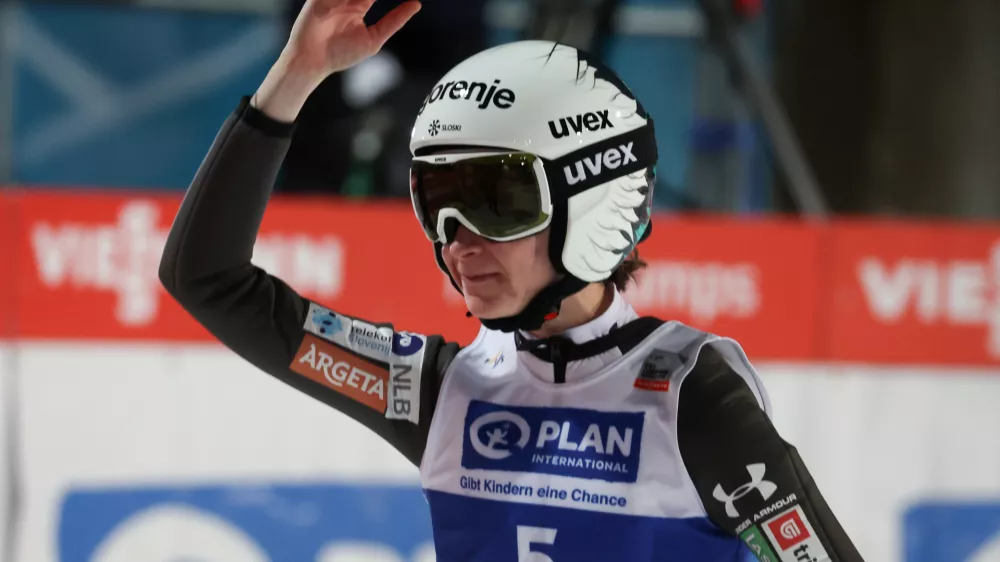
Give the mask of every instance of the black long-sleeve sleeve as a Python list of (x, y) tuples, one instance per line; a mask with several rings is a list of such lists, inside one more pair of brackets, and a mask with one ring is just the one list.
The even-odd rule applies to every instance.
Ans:
[[(419, 354), (411, 343), (404, 358), (395, 354), (398, 335), (384, 336), (391, 326), (338, 315), (304, 299), (291, 287), (251, 263), (254, 244), (274, 183), (290, 141), (294, 126), (274, 121), (249, 105), (247, 97), (226, 121), (187, 192), (167, 238), (159, 269), (160, 279), (167, 292), (223, 344), (266, 373), (352, 417), (386, 440), (415, 464), (419, 464), (424, 449), (441, 376), (458, 347), (437, 336), (419, 337)], [(408, 420), (392, 415), (392, 388), (406, 388), (416, 386), (412, 399), (418, 400), (419, 418)]]
[(743, 378), (731, 369), (720, 353), (710, 345), (703, 348), (692, 371), (685, 379), (680, 390), (677, 425), (679, 448), (686, 467), (711, 520), (725, 531), (744, 540), (762, 562), (796, 561), (809, 562), (857, 562), (863, 559), (822, 496), (795, 448), (781, 438)]

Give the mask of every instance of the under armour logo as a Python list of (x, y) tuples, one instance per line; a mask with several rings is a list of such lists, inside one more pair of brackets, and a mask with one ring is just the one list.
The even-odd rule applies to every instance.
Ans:
[(771, 497), (777, 490), (777, 486), (772, 482), (763, 479), (765, 474), (766, 469), (765, 464), (761, 463), (747, 465), (746, 468), (752, 481), (735, 489), (732, 494), (727, 494), (723, 489), (721, 484), (717, 484), (713, 491), (713, 497), (720, 502), (724, 503), (726, 507), (726, 514), (732, 518), (738, 518), (739, 514), (734, 505), (735, 500), (742, 498), (753, 490), (757, 490), (765, 501)]

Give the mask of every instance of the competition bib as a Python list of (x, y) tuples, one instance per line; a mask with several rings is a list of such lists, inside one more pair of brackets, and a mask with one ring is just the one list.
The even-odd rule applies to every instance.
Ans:
[(420, 474), (431, 511), (438, 562), (551, 562), (742, 561), (755, 559), (741, 541), (724, 533), (708, 520), (678, 453), (675, 432), (677, 389), (705, 343), (719, 338), (668, 322), (619, 360), (584, 381), (560, 385), (540, 381), (520, 367), (511, 335), (486, 331), (455, 358), (442, 386)]

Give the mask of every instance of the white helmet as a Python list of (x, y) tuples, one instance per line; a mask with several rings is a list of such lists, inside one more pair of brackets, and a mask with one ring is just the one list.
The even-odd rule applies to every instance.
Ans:
[[(410, 149), (416, 159), (458, 148), (486, 151), (527, 153), (540, 159), (546, 193), (542, 195), (551, 205), (549, 258), (563, 278), (545, 289), (516, 317), (482, 321), (489, 329), (535, 329), (558, 311), (561, 300), (590, 283), (606, 280), (650, 232), (650, 211), (657, 151), (652, 121), (634, 95), (612, 71), (584, 51), (549, 41), (518, 41), (488, 49), (460, 62), (435, 85), (420, 109), (411, 134)], [(439, 266), (448, 273), (441, 260), (441, 237), (435, 243)], [(419, 219), (426, 221), (415, 197), (414, 203)], [(461, 220), (460, 211), (451, 214)], [(425, 225), (432, 232), (436, 225)]]

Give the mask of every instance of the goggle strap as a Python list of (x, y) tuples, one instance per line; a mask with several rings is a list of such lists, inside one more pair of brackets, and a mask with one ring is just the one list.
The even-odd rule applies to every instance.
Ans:
[(549, 236), (549, 257), (551, 263), (558, 274), (566, 274), (568, 273), (563, 263), (562, 255), (564, 248), (567, 235), (568, 225), (568, 198), (560, 198), (552, 199), (553, 209), (550, 221)]

